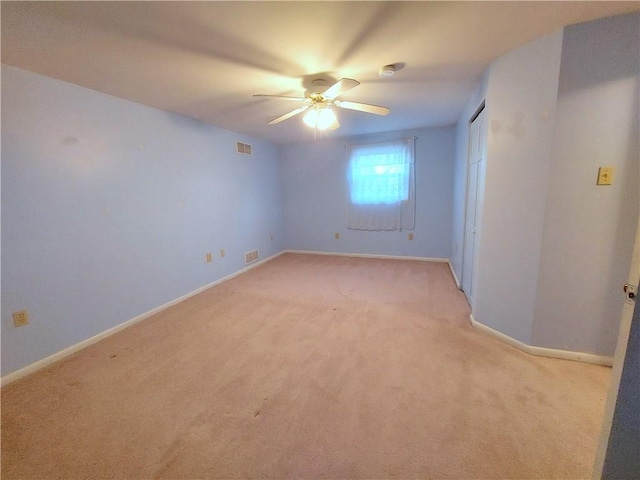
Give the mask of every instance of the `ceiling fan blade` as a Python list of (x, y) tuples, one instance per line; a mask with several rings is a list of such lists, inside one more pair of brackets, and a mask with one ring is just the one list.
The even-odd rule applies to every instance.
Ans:
[(390, 108), (375, 105), (353, 102), (337, 100), (334, 103), (337, 107), (354, 110), (380, 115), (386, 115), (390, 112)]
[(263, 97), (281, 99), (285, 100), (302, 101), (307, 101), (307, 99), (303, 97), (283, 96), (279, 95), (261, 94), (254, 94), (253, 97)]
[(358, 81), (352, 79), (344, 78), (334, 84), (326, 90), (323, 94), (324, 98), (329, 99), (333, 99), (339, 96), (356, 87), (360, 84)]
[(305, 105), (294, 110), (275, 119), (268, 122), (268, 125), (273, 125), (279, 123), (300, 113), (301, 113), (309, 108), (309, 105)]

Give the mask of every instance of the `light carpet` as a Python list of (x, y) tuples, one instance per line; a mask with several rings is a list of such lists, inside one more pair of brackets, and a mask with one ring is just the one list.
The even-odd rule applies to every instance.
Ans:
[(609, 379), (610, 368), (562, 360), (529, 356), (469, 326), (469, 307), (462, 292), (457, 290), (446, 263), (285, 254), (112, 336), (68, 358), (2, 389), (2, 479), (199, 478), (366, 478), (517, 479), (590, 478)]

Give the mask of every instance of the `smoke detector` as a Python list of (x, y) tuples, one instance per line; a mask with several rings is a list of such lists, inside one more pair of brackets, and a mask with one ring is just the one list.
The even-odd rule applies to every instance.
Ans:
[(396, 66), (392, 64), (388, 65), (386, 65), (380, 68), (379, 72), (379, 76), (384, 78), (393, 76), (395, 74), (396, 70)]

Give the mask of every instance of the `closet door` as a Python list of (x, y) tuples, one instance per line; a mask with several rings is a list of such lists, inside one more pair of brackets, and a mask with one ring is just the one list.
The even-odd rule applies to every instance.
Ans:
[(478, 195), (480, 191), (479, 184), (482, 178), (484, 146), (484, 109), (473, 120), (470, 125), (470, 132), (467, 175), (467, 189), (465, 225), (464, 249), (463, 254), (462, 289), (466, 295), (471, 305), (473, 301), (474, 289), (474, 259), (477, 248), (478, 210)]

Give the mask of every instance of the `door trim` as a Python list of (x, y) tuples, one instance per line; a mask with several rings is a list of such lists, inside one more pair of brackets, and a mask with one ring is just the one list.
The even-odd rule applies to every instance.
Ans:
[(485, 107), (486, 100), (483, 100), (480, 105), (469, 119), (468, 124), (474, 123), (473, 122), (479, 115), (484, 109)]
[[(634, 311), (637, 302), (625, 300), (614, 358), (610, 381), (599, 440), (594, 464), (593, 479), (600, 480), (602, 476), (612, 425), (627, 349)], [(640, 267), (640, 218), (639, 216), (634, 248), (628, 282), (638, 286)], [(622, 285), (620, 285), (621, 299), (622, 297)]]

